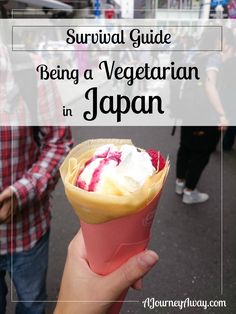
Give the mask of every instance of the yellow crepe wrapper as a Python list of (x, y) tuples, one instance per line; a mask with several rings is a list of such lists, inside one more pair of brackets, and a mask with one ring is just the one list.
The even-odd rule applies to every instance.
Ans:
[(81, 220), (89, 224), (97, 224), (106, 222), (111, 220), (130, 215), (137, 212), (146, 206), (161, 191), (168, 173), (169, 167), (169, 162), (167, 159), (164, 169), (157, 173), (147, 179), (142, 187), (132, 193), (128, 193), (122, 190), (117, 191), (117, 195), (105, 194), (97, 192), (89, 192), (75, 186), (75, 185), (79, 171), (84, 167), (85, 162), (91, 158), (98, 147), (108, 144), (113, 144), (119, 148), (120, 147), (125, 144), (133, 145), (132, 140), (116, 139), (96, 139), (92, 140), (88, 140), (80, 144), (73, 148), (64, 161), (60, 168), (61, 175), (65, 188), (65, 192), (70, 203)]

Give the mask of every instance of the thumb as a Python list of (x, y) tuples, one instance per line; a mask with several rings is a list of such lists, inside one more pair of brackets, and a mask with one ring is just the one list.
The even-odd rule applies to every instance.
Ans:
[(153, 266), (155, 265), (158, 260), (158, 255), (153, 251), (148, 250), (137, 255), (128, 260), (128, 261), (115, 271), (106, 277), (107, 282), (104, 286), (108, 288), (111, 299), (115, 299), (119, 297), (119, 296), (124, 290), (128, 288), (150, 271)]

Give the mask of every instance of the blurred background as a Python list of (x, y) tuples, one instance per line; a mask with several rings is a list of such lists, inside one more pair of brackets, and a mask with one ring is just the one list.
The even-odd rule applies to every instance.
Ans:
[[(220, 143), (200, 181), (200, 188), (210, 194), (210, 200), (204, 204), (189, 206), (184, 205), (174, 191), (175, 181), (175, 163), (179, 140), (179, 131), (178, 127), (175, 136), (171, 136), (172, 127), (73, 127), (73, 135), (75, 144), (90, 138), (102, 138), (106, 137), (131, 138), (135, 145), (145, 148), (151, 148), (160, 149), (165, 156), (170, 155), (171, 169), (153, 225), (150, 248), (156, 250), (160, 257), (159, 263), (144, 280), (144, 289), (140, 292), (130, 291), (126, 300), (134, 300), (138, 302), (124, 304), (122, 313), (149, 313), (151, 310), (144, 310), (141, 303), (146, 297), (154, 297), (160, 300), (191, 299), (198, 300), (225, 299), (228, 305), (226, 309), (214, 309), (210, 311), (204, 311), (200, 309), (186, 309), (183, 313), (227, 313), (232, 314), (236, 312), (236, 256), (235, 252), (236, 240), (235, 234), (236, 214), (235, 209), (236, 155), (235, 144), (231, 152), (222, 152)], [(105, 18), (109, 19), (114, 18), (194, 19), (199, 18), (236, 18), (236, 0), (230, 0), (100, 0), (63, 0), (1, 0), (1, 18)], [(66, 199), (61, 181), (53, 194), (53, 203), (50, 257), (48, 277), (48, 299), (47, 314), (52, 314), (57, 298), (68, 245), (70, 241), (79, 229), (79, 221)], [(15, 302), (11, 302), (11, 295), (8, 293), (8, 305), (7, 314), (14, 313)], [(158, 314), (177, 313), (177, 309), (157, 309)], [(223, 223), (223, 235), (220, 231)], [(223, 295), (220, 294), (223, 283)], [(224, 197), (221, 198), (222, 188)], [(15, 294), (12, 299), (17, 300)], [(221, 271), (223, 265), (223, 278)]]
[(236, 18), (236, 0), (1, 0), (1, 3), (4, 4), (5, 10), (1, 13), (5, 16), (17, 18), (35, 17), (40, 18), (50, 17), (69, 18), (96, 18), (100, 17), (111, 18), (142, 18), (173, 19), (207, 18), (205, 17), (216, 18)]

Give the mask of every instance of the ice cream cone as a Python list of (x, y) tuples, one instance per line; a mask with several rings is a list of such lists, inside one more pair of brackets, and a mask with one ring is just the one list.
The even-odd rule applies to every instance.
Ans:
[[(100, 224), (88, 224), (81, 221), (81, 226), (86, 247), (88, 260), (90, 267), (94, 272), (102, 275), (106, 275), (112, 272), (118, 268), (130, 258), (146, 249), (148, 245), (150, 237), (150, 231), (155, 214), (158, 202), (160, 198), (160, 192), (147, 206), (137, 213), (107, 222)], [(122, 306), (122, 302), (125, 298), (127, 291), (125, 291), (122, 296), (120, 296), (119, 301), (112, 306), (108, 314), (118, 314)]]
[(144, 250), (148, 245), (150, 234), (150, 230), (160, 196), (160, 192), (150, 203), (137, 213), (99, 224), (87, 224), (81, 220), (81, 226), (87, 251), (89, 264), (91, 269), (98, 274), (105, 275), (110, 273), (116, 269), (134, 255)]

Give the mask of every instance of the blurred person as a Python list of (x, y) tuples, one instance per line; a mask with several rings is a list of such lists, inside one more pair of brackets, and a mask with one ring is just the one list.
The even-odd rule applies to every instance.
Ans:
[[(7, 121), (8, 113), (5, 112), (9, 94), (13, 93), (17, 88), (6, 46), (0, 43), (0, 93), (1, 115), (0, 138), (0, 255), (0, 314), (6, 313), (6, 296), (8, 291), (5, 279), (6, 272), (8, 272), (14, 284), (19, 302), (16, 306), (16, 314), (43, 314), (45, 306), (44, 302), (47, 298), (46, 289), (46, 279), (48, 260), (48, 251), (51, 213), (50, 196), (59, 178), (58, 169), (64, 157), (69, 151), (72, 145), (71, 130), (67, 127), (50, 127), (8, 126)], [(55, 89), (48, 83), (47, 88), (39, 81), (37, 87), (37, 95), (36, 100), (39, 107), (49, 107), (60, 100)], [(14, 98), (14, 108), (9, 108), (15, 113), (20, 105), (25, 102), (24, 96), (20, 94)], [(28, 89), (31, 89), (29, 84)]]
[[(179, 67), (185, 66), (187, 64), (190, 66), (194, 65), (194, 60), (193, 60), (196, 55), (197, 46), (196, 39), (193, 34), (189, 35), (186, 34), (181, 36), (179, 34), (176, 39), (176, 43), (174, 47), (174, 51), (171, 54), (170, 60), (174, 61), (176, 66)], [(170, 117), (174, 118), (175, 124), (173, 128), (172, 135), (175, 134), (177, 122), (183, 120), (186, 113), (189, 109), (184, 106), (182, 100), (182, 94), (185, 83), (183, 80), (175, 80), (169, 79), (169, 95), (170, 95), (168, 108), (170, 109)], [(190, 86), (189, 91), (192, 98), (191, 88)], [(186, 103), (187, 107), (190, 105)]]
[(58, 300), (54, 314), (76, 314), (80, 313), (87, 314), (103, 314), (107, 313), (113, 302), (118, 299), (122, 292), (131, 286), (139, 291), (142, 287), (142, 283), (141, 278), (150, 271), (152, 267), (156, 264), (158, 257), (154, 251), (145, 251), (133, 257), (114, 272), (106, 276), (101, 276), (92, 272), (88, 264), (86, 250), (81, 229), (71, 242), (69, 246)]
[(220, 137), (220, 132), (218, 128), (212, 127), (185, 127), (181, 127), (180, 145), (177, 156), (176, 175), (177, 176), (176, 183), (176, 193), (183, 196), (182, 203), (188, 204), (201, 203), (207, 201), (209, 198), (208, 194), (200, 192), (196, 188), (202, 173), (209, 161), (211, 153), (216, 150), (215, 149)]
[(233, 49), (233, 56), (227, 59), (223, 64), (222, 68), (220, 72), (219, 87), (221, 98), (225, 108), (227, 118), (230, 126), (227, 129), (224, 135), (223, 142), (223, 147), (224, 151), (231, 151), (235, 142), (236, 133), (235, 116), (236, 104), (235, 98), (235, 93), (236, 71), (232, 70), (236, 68), (236, 29), (233, 29), (233, 35), (232, 42), (230, 45), (231, 49)]
[(6, 6), (8, 2), (8, 0), (2, 0), (0, 4), (0, 18), (4, 18), (4, 19), (8, 17), (8, 13), (6, 7)]
[[(200, 73), (206, 73), (206, 76), (199, 83), (192, 83), (190, 90), (183, 90), (183, 97), (187, 98), (183, 101), (190, 106), (185, 105), (185, 110), (191, 110), (193, 117), (196, 111), (204, 113), (207, 105), (207, 114), (201, 116), (203, 121), (206, 118), (208, 122), (212, 119), (212, 124), (220, 127), (214, 126), (187, 126), (181, 127), (181, 134), (180, 145), (177, 156), (176, 175), (176, 186), (175, 190), (178, 195), (183, 195), (183, 203), (188, 204), (201, 203), (206, 202), (209, 198), (209, 194), (200, 192), (196, 188), (202, 173), (209, 161), (211, 155), (215, 150), (220, 137), (220, 131), (224, 129), (228, 123), (226, 115), (226, 108), (222, 102), (219, 89), (217, 82), (222, 65), (226, 61), (233, 56), (234, 50), (232, 46), (232, 32), (224, 32), (224, 49), (222, 53), (205, 53), (198, 56), (197, 64), (200, 69)], [(207, 42), (203, 34), (203, 42)], [(215, 37), (211, 36), (208, 40)], [(199, 49), (202, 49), (201, 44)]]

